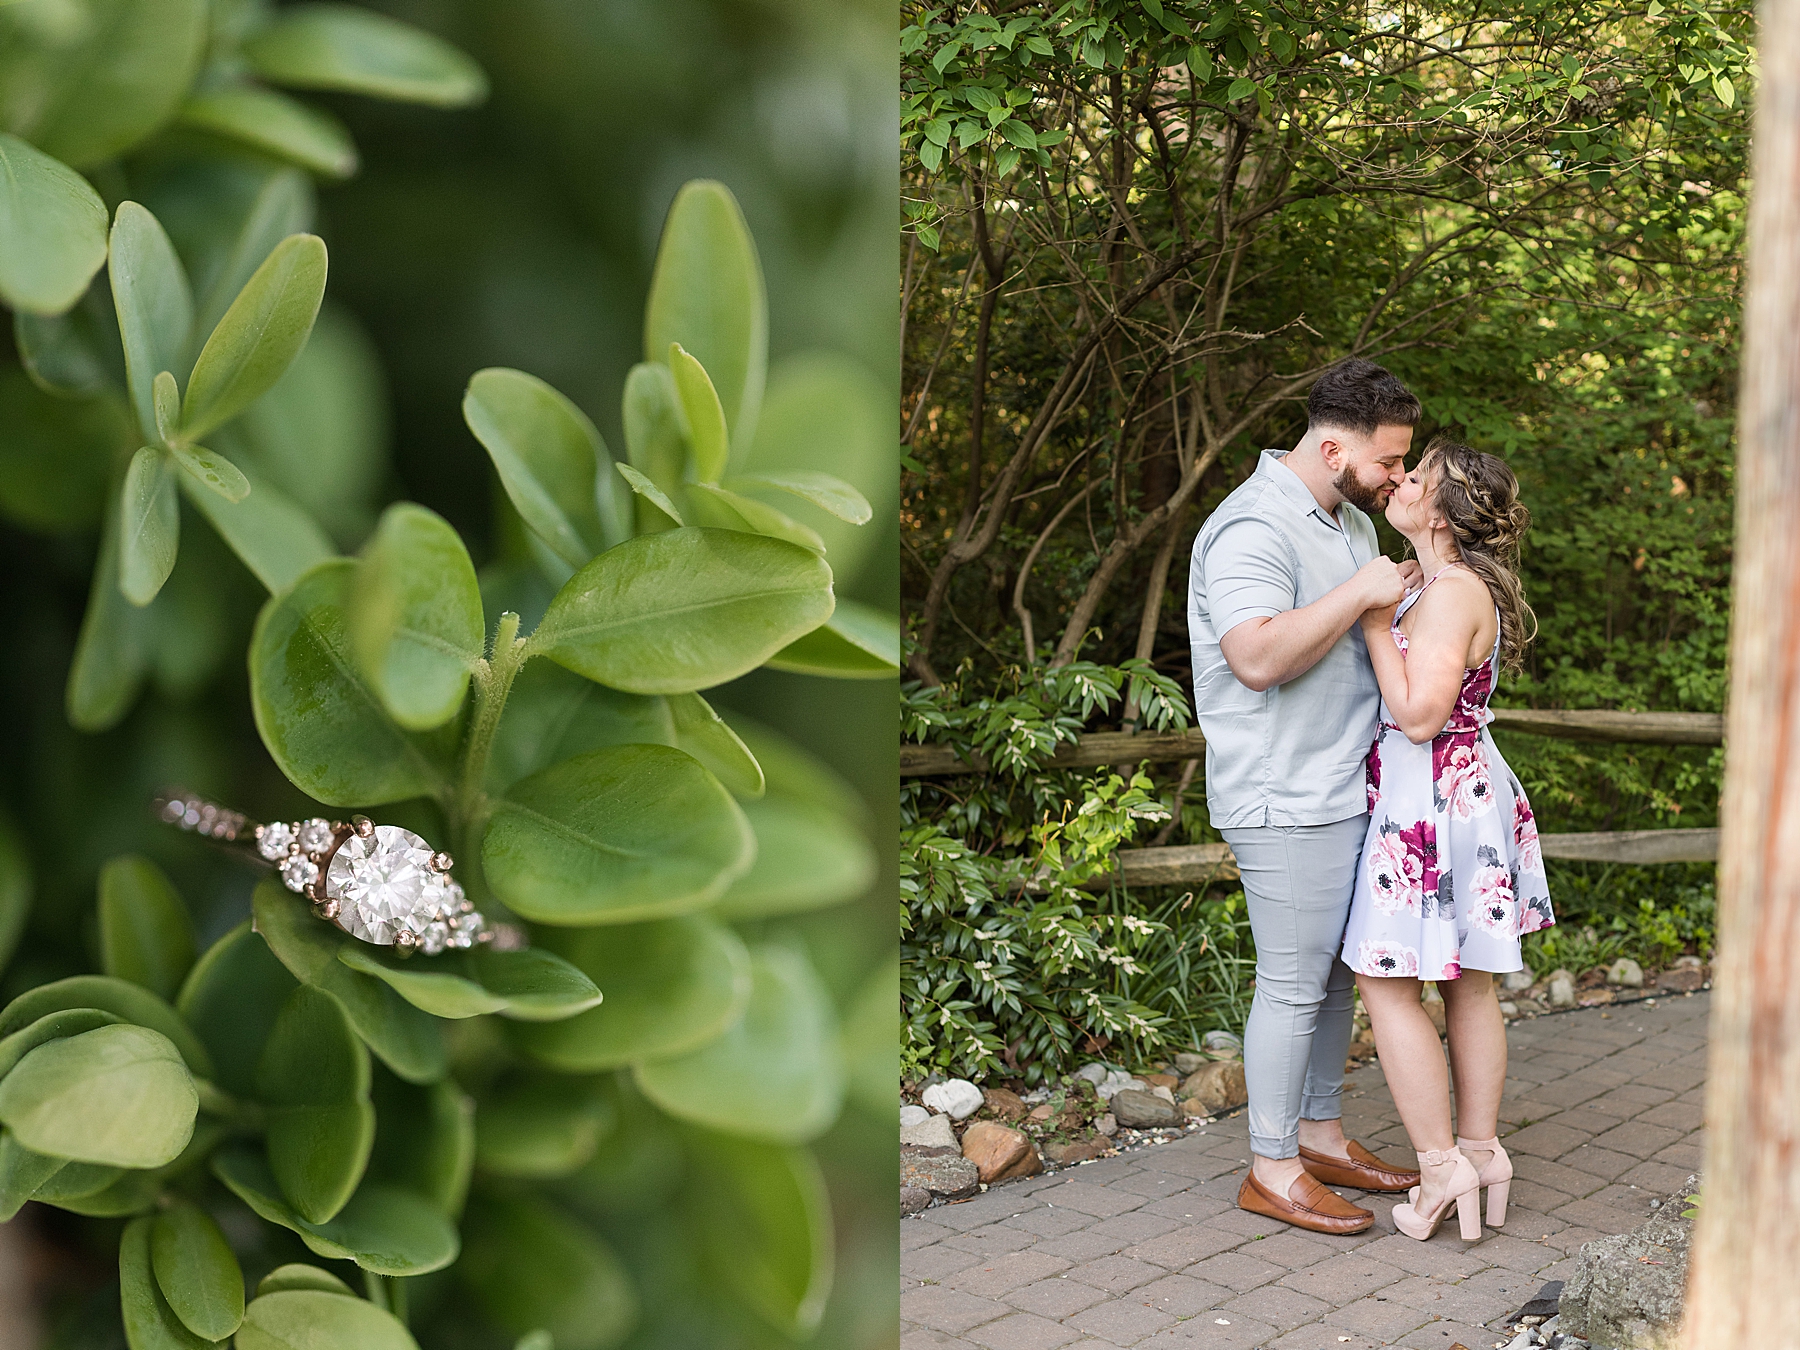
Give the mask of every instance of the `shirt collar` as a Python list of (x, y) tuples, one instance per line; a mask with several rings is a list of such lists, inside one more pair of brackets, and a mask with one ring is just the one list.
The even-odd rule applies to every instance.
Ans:
[(1268, 478), (1273, 485), (1286, 496), (1295, 508), (1305, 514), (1311, 514), (1335, 531), (1343, 532), (1343, 524), (1322, 508), (1310, 490), (1297, 474), (1282, 462), (1290, 452), (1279, 449), (1265, 449), (1260, 456), (1254, 473)]

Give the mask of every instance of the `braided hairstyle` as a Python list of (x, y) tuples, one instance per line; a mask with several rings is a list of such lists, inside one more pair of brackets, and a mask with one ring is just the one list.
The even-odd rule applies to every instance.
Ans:
[(1500, 647), (1503, 664), (1510, 671), (1519, 671), (1526, 648), (1537, 634), (1537, 619), (1526, 601), (1518, 574), (1519, 544), (1530, 525), (1530, 513), (1520, 501), (1518, 480), (1502, 459), (1438, 435), (1427, 446), (1419, 464), (1421, 476), (1435, 476), (1435, 505), (1448, 524), (1461, 562), (1477, 574), (1485, 583), (1500, 613)]

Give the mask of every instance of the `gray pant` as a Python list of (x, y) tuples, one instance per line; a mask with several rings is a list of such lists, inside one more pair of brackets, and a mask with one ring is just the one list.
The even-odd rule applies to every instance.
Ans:
[(1244, 1042), (1251, 1151), (1271, 1159), (1297, 1156), (1299, 1119), (1340, 1119), (1342, 1079), (1352, 1028), (1354, 973), (1339, 958), (1368, 818), (1366, 814), (1324, 825), (1255, 827), (1221, 830), (1238, 861), (1257, 952), (1256, 986)]

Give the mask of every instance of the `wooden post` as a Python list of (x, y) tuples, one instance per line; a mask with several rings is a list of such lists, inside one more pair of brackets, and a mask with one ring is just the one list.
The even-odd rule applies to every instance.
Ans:
[(1706, 1103), (1707, 1141), (1701, 1213), (1695, 1240), (1684, 1336), (1688, 1350), (1792, 1346), (1800, 1329), (1800, 1036), (1800, 651), (1800, 2), (1763, 0), (1761, 26), (1740, 398), (1732, 644), (1719, 884), (1719, 913)]

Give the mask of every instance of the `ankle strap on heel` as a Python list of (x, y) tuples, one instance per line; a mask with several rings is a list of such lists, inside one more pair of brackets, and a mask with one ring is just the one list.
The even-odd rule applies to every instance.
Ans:
[(1448, 1150), (1434, 1150), (1417, 1152), (1417, 1157), (1422, 1165), (1431, 1166), (1440, 1166), (1450, 1164), (1462, 1157), (1459, 1147), (1454, 1146)]
[(1472, 1148), (1487, 1151), (1497, 1151), (1499, 1144), (1499, 1139), (1497, 1135), (1492, 1139), (1479, 1140), (1457, 1137), (1456, 1144), (1459, 1149)]

